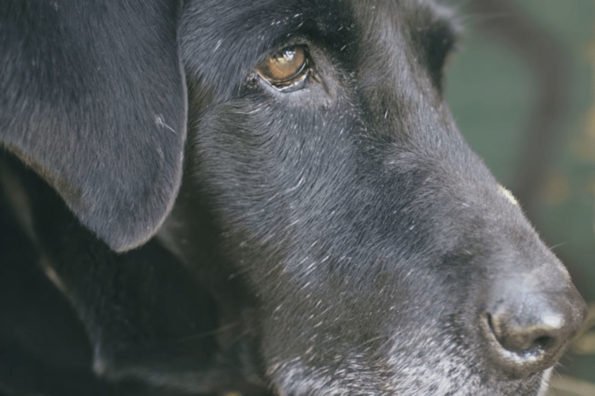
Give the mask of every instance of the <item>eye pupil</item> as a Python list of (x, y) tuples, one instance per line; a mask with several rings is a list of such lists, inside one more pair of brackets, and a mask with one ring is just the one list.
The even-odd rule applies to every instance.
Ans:
[(274, 86), (278, 88), (283, 88), (304, 80), (308, 70), (308, 60), (306, 50), (300, 46), (287, 47), (276, 53), (271, 55), (262, 63), (257, 67), (257, 71), (260, 76)]

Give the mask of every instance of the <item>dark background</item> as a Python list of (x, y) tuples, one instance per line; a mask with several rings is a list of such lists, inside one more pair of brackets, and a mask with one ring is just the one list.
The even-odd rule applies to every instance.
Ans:
[(447, 72), (447, 97), (458, 124), (472, 147), (481, 155), (500, 181), (514, 192), (545, 241), (568, 266), (578, 287), (591, 306), (591, 322), (563, 360), (554, 379), (556, 395), (595, 395), (595, 93), (595, 1), (589, 0), (470, 0), (460, 7), (465, 30), (459, 51), (452, 59)]

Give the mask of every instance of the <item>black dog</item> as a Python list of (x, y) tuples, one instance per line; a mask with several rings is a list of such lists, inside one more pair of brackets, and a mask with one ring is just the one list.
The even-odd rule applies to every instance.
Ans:
[(189, 391), (207, 393), (238, 389), (254, 393), (268, 387), (283, 395), (537, 395), (545, 389), (549, 371), (582, 322), (585, 307), (562, 265), (540, 241), (510, 193), (500, 186), (460, 137), (441, 95), (442, 67), (457, 35), (450, 11), (428, 1), (185, 0), (72, 1), (4, 0), (0, 7), (0, 140), (6, 151), (2, 181), (7, 205), (40, 253), (45, 270), (76, 308), (92, 343), (95, 372), (111, 379), (133, 378)]

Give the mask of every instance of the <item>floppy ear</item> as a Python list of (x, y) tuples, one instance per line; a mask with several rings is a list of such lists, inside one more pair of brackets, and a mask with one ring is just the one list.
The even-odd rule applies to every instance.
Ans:
[(180, 184), (186, 123), (186, 92), (177, 43), (177, 17), (179, 2), (164, 0), (74, 1), (2, 0), (0, 9), (0, 144), (37, 172), (57, 191), (81, 222), (116, 251), (124, 251), (140, 245), (153, 235), (171, 208)]

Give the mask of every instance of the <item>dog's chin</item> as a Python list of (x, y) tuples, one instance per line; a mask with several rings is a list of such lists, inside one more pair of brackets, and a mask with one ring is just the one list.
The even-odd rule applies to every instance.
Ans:
[(490, 374), (474, 373), (468, 367), (455, 365), (452, 360), (445, 360), (440, 364), (434, 366), (426, 365), (411, 365), (400, 372), (389, 377), (384, 373), (363, 368), (360, 364), (353, 362), (344, 368), (310, 368), (299, 358), (284, 363), (275, 365), (269, 369), (276, 395), (282, 396), (319, 395), (337, 396), (350, 395), (373, 396), (411, 396), (422, 395), (447, 396), (546, 396), (552, 369), (521, 380), (512, 380), (508, 379), (496, 380)]

